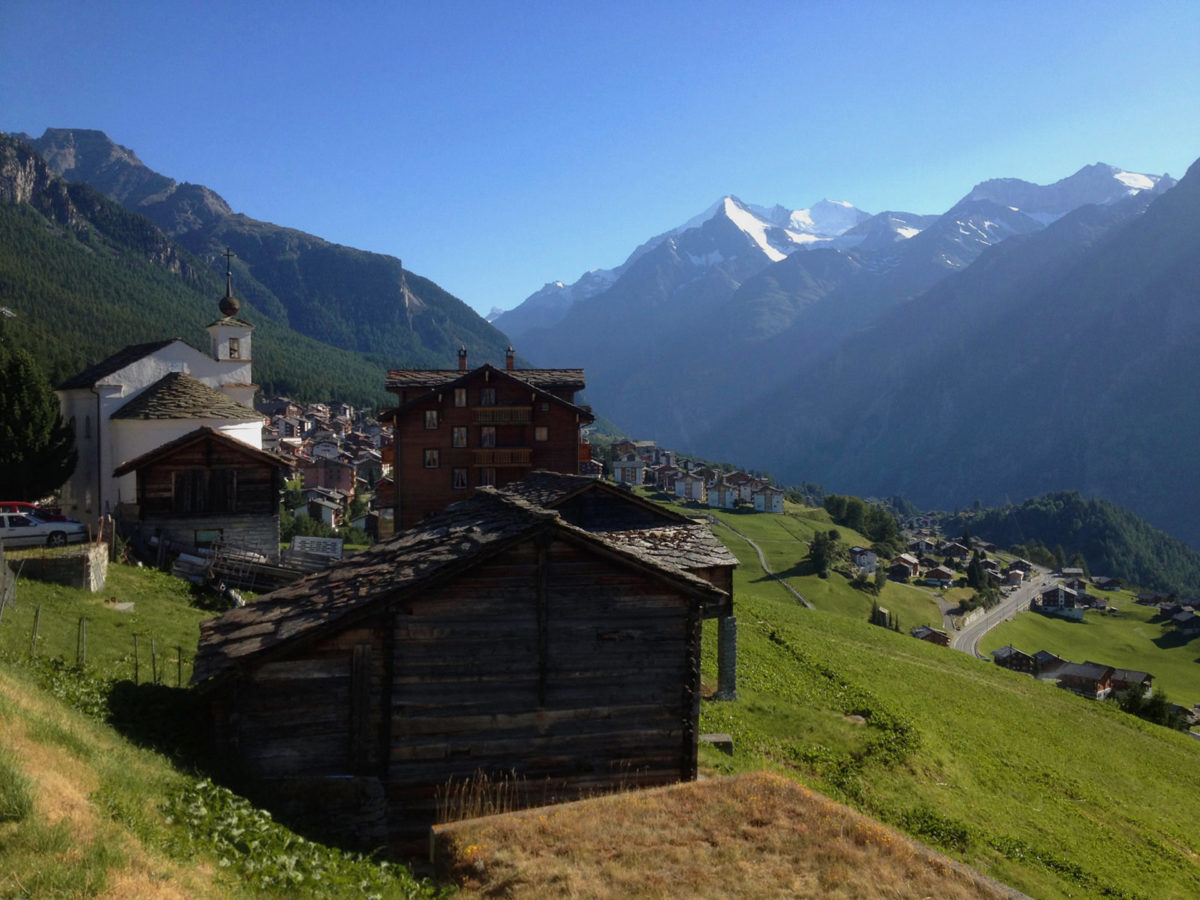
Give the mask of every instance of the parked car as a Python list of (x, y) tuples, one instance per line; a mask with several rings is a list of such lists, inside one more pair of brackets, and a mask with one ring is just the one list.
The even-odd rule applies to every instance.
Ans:
[(52, 522), (78, 522), (78, 520), (37, 506), (31, 503), (20, 501), (0, 501), (0, 513), (18, 513), (30, 516), (41, 521)]
[(0, 542), (6, 549), (25, 546), (63, 546), (70, 542), (82, 542), (88, 539), (88, 527), (80, 522), (49, 522), (21, 513), (0, 513)]

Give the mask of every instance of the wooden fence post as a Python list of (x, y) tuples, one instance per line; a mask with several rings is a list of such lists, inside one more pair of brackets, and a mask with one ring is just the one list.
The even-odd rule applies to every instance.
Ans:
[(80, 667), (86, 666), (87, 656), (87, 617), (80, 617), (77, 632), (77, 644), (76, 665)]
[(30, 643), (30, 658), (36, 657), (36, 644), (40, 623), (41, 604), (36, 607)]

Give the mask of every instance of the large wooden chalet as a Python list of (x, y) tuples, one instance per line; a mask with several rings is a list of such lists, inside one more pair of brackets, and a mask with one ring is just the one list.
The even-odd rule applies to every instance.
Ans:
[[(192, 679), (211, 705), (217, 744), (252, 789), (285, 817), (342, 843), (411, 848), (436, 818), (437, 794), (449, 782), (483, 775), (515, 779), (514, 790), (527, 802), (627, 785), (657, 785), (696, 777), (701, 619), (729, 606), (728, 594), (666, 559), (662, 545), (654, 553), (571, 524), (564, 514), (487, 487), (354, 558), (203, 624)], [(576, 508), (604, 505), (576, 496)]]
[(581, 459), (591, 459), (579, 429), (595, 419), (589, 409), (575, 404), (575, 394), (586, 386), (581, 369), (516, 369), (512, 348), (508, 348), (505, 370), (488, 364), (469, 370), (466, 349), (460, 349), (458, 370), (390, 370), (385, 387), (397, 395), (397, 406), (382, 417), (394, 423), (395, 527), (404, 528), (458, 500), (466, 499), (479, 486), (502, 486), (538, 469), (578, 475)]

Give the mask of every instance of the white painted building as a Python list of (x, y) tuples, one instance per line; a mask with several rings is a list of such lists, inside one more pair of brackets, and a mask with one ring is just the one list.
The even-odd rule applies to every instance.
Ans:
[(238, 306), (228, 286), (226, 297), (220, 302), (224, 316), (206, 327), (210, 337), (210, 354), (205, 354), (178, 338), (130, 346), (61, 383), (56, 389), (64, 420), (73, 425), (79, 458), (75, 472), (61, 490), (62, 512), (94, 526), (103, 514), (116, 514), (121, 503), (136, 503), (136, 474), (114, 478), (112, 472), (122, 464), (205, 425), (261, 450), (263, 416), (252, 407), (256, 387), (251, 378), (251, 324), (235, 317)]

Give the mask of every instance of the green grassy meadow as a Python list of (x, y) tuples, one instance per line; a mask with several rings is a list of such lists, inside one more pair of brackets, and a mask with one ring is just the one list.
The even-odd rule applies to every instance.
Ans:
[[(735, 609), (739, 624), (739, 701), (732, 703), (705, 702), (702, 707), (702, 731), (731, 733), (736, 747), (732, 760), (705, 746), (701, 762), (725, 773), (767, 767), (784, 773), (876, 817), (1034, 897), (1186, 898), (1200, 895), (1200, 835), (1194, 827), (1200, 803), (1200, 742), (1126, 715), (1107, 704), (1086, 701), (1056, 687), (909, 637), (906, 629), (919, 621), (921, 599), (904, 597), (889, 583), (880, 604), (899, 610), (904, 634), (866, 625), (870, 600), (835, 573), (823, 580), (802, 572), (805, 547), (794, 545), (790, 563), (782, 541), (766, 555), (779, 572), (799, 571), (788, 580), (819, 608), (809, 611), (763, 573), (751, 548), (718, 525), (716, 531), (742, 561), (735, 575)], [(757, 541), (805, 527), (785, 516), (743, 514), (731, 518), (739, 531)], [(715, 623), (705, 623), (705, 682), (716, 685)]]
[[(766, 769), (797, 779), (1035, 898), (1192, 898), (1200, 895), (1200, 742), (970, 656), (913, 639), (906, 633), (915, 623), (940, 621), (932, 594), (888, 583), (879, 601), (900, 617), (901, 634), (867, 624), (873, 597), (836, 572), (823, 580), (808, 570), (806, 538), (830, 525), (824, 511), (792, 507), (783, 515), (717, 512), (715, 530), (742, 562), (734, 577), (738, 626), (739, 700), (701, 703), (701, 732), (729, 732), (736, 746), (732, 758), (702, 744), (701, 767), (714, 775)], [(98, 595), (20, 580), (14, 608), (5, 609), (0, 630), (0, 720), (19, 723), (22, 743), (39, 739), (88, 761), (88, 747), (110, 740), (37, 702), (34, 713), (14, 659), (27, 654), (35, 608), (42, 607), (37, 654), (74, 660), (79, 616), (89, 617), (88, 667), (112, 677), (132, 677), (132, 633), (154, 637), (161, 654), (183, 646), (186, 684), (199, 621), (208, 616), (188, 586), (159, 573), (113, 565), (106, 590)], [(1187, 677), (1195, 655), (1155, 647), (1156, 628), (1126, 596), (1116, 597), (1120, 615), (1075, 625), (1024, 614), (1004, 627), (1064, 629), (1095, 636), (1094, 645), (1062, 655), (1096, 658), (1153, 672), (1170, 693)], [(207, 789), (164, 770), (147, 776), (143, 786), (129, 785), (114, 772), (98, 774), (106, 808), (136, 836), (144, 849), (126, 851), (125, 863), (99, 860), (95, 866), (146, 865), (170, 878), (209, 878), (207, 873), (168, 874), (180, 858), (150, 837), (159, 828), (164, 792), (190, 791), (187, 809), (209, 808), (217, 799), (194, 792)], [(750, 546), (732, 528), (760, 544), (771, 566), (818, 608), (808, 610), (763, 570)], [(706, 689), (716, 685), (716, 622), (705, 622), (702, 668)], [(37, 840), (36, 816), (0, 828)], [(1109, 652), (1121, 634), (1139, 655), (1119, 660)], [(174, 686), (176, 669), (171, 655), (160, 666), (162, 683)], [(988, 644), (1026, 644), (1026, 635), (999, 633)], [(108, 599), (135, 603), (132, 614), (113, 611)], [(0, 870), (20, 860), (0, 847)], [(22, 788), (18, 777), (8, 787), (18, 803)], [(150, 680), (148, 656), (141, 657), (142, 681)], [(847, 545), (862, 538), (839, 528)], [(677, 507), (694, 516), (712, 511)]]
[[(89, 668), (103, 676), (133, 680), (135, 676), (134, 638), (137, 634), (137, 681), (151, 682), (157, 663), (160, 684), (188, 683), (199, 634), (199, 622), (217, 613), (197, 607), (197, 603), (210, 603), (216, 598), (195, 592), (187, 582), (151, 569), (110, 564), (105, 589), (97, 593), (23, 579), (18, 581), (13, 605), (0, 614), (0, 654), (28, 655), (36, 617), (37, 621), (36, 655), (49, 658), (58, 657), (73, 665), (80, 649), (80, 618), (86, 618), (86, 660)], [(14, 568), (19, 564), (20, 553), (7, 554)], [(117, 604), (133, 603), (131, 611), (118, 611)], [(151, 658), (152, 647), (158, 660)]]

